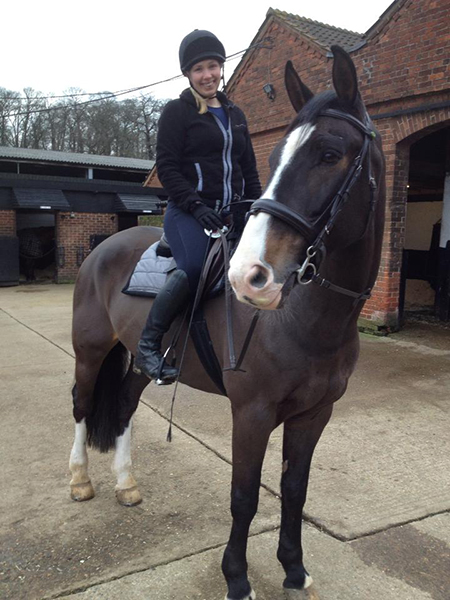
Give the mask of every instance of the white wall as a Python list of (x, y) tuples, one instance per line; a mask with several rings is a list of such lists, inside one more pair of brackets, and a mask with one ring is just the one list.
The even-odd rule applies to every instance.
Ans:
[(444, 202), (442, 218), (442, 222), (440, 242), (440, 247), (445, 248), (447, 243), (450, 239), (450, 173), (446, 173), (446, 176), (444, 184)]
[[(407, 204), (406, 227), (405, 249), (412, 250), (429, 250), (431, 241), (433, 225), (442, 218), (443, 202), (411, 202)], [(450, 226), (450, 197), (448, 204), (449, 211), (448, 220)], [(450, 194), (450, 188), (448, 193)]]

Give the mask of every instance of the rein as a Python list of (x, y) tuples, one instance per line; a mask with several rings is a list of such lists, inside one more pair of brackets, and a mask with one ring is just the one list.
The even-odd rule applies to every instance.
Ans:
[(220, 231), (224, 261), (225, 277), (225, 299), (228, 345), (230, 362), (229, 366), (223, 369), (224, 372), (229, 370), (245, 372), (241, 368), (242, 363), (247, 351), (255, 329), (259, 316), (259, 311), (256, 311), (253, 316), (239, 355), (238, 359), (236, 360), (233, 330), (232, 307), (231, 303), (233, 296), (229, 279), (228, 280), (229, 262), (229, 246), (226, 234)]
[[(375, 210), (376, 204), (375, 192), (377, 185), (371, 171), (371, 143), (376, 137), (376, 133), (371, 127), (371, 121), (366, 113), (365, 123), (351, 115), (334, 109), (326, 109), (318, 115), (345, 120), (361, 131), (364, 136), (363, 144), (360, 151), (353, 161), (343, 182), (329, 206), (312, 225), (298, 212), (274, 200), (262, 198), (253, 203), (248, 215), (264, 212), (281, 220), (300, 233), (310, 244), (306, 252), (306, 257), (302, 265), (293, 271), (297, 276), (298, 283), (306, 285), (312, 282), (323, 287), (354, 298), (356, 302), (369, 299), (371, 294), (370, 288), (360, 293), (339, 286), (323, 278), (318, 271), (321, 263), (326, 253), (325, 240), (332, 230), (338, 215), (344, 206), (353, 187), (361, 174), (366, 156), (368, 157), (370, 197), (370, 208), (365, 228), (361, 238), (365, 236)], [(326, 220), (326, 224), (320, 228), (320, 224)], [(318, 264), (313, 260), (319, 256)]]

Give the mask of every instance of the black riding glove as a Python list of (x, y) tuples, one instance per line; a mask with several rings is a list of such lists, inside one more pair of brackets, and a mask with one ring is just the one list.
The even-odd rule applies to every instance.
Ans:
[(213, 230), (222, 229), (223, 223), (221, 218), (218, 212), (213, 209), (202, 203), (196, 203), (191, 210), (191, 213), (194, 217), (200, 224), (204, 228), (209, 230)]

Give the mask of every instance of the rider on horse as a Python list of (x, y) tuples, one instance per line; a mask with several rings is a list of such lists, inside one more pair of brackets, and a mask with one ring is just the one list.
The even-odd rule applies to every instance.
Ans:
[(215, 35), (206, 30), (194, 30), (182, 40), (179, 51), (181, 72), (189, 79), (190, 88), (184, 90), (178, 99), (169, 102), (162, 113), (158, 127), (156, 164), (159, 178), (169, 195), (169, 202), (164, 221), (164, 231), (177, 265), (177, 270), (173, 272), (155, 299), (142, 334), (135, 359), (135, 368), (150, 378), (160, 378), (165, 384), (175, 381), (179, 369), (162, 363), (161, 341), (174, 319), (195, 295), (210, 238), (204, 232), (223, 228), (223, 220), (220, 212), (233, 202), (243, 198), (256, 199), (262, 193), (252, 145), (244, 113), (218, 90), (222, 75), (222, 67), (225, 61), (225, 48)]

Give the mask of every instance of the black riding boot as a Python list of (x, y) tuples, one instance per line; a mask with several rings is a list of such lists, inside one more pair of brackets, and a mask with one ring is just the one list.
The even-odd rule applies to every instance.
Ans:
[(135, 372), (144, 374), (151, 379), (159, 378), (166, 383), (174, 381), (178, 374), (178, 369), (165, 364), (159, 373), (163, 358), (161, 354), (161, 344), (163, 336), (169, 329), (174, 319), (188, 303), (190, 296), (189, 284), (187, 274), (181, 270), (175, 270), (156, 297), (152, 306), (138, 345), (138, 351), (135, 358), (134, 365)]

